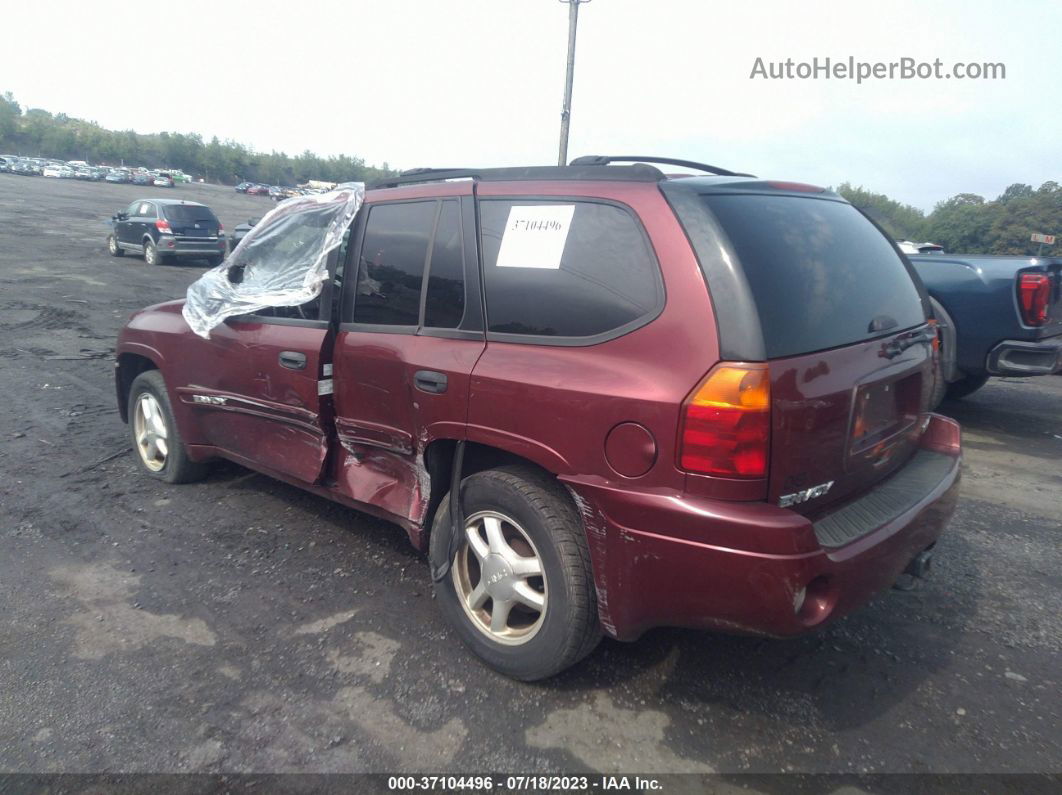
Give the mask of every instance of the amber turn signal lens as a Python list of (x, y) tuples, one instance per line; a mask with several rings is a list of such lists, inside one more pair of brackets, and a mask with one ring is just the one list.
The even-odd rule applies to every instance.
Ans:
[(768, 410), (770, 403), (770, 388), (768, 374), (766, 365), (749, 365), (743, 366), (722, 365), (713, 369), (693, 395), (689, 405), (735, 408), (750, 410)]

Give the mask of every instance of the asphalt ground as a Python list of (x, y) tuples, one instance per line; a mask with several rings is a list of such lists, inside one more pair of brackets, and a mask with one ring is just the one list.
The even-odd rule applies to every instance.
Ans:
[(170, 190), (0, 175), (0, 544), (0, 772), (327, 772), (386, 771), (943, 773), (1060, 772), (1062, 756), (1059, 685), (1062, 642), (1062, 377), (994, 381), (970, 398), (941, 408), (963, 423), (966, 454), (963, 493), (955, 518), (937, 550), (933, 576), (911, 592), (890, 591), (860, 611), (810, 636), (783, 641), (675, 630), (655, 630), (631, 645), (606, 640), (584, 663), (550, 681), (529, 685), (507, 680), (477, 663), (444, 625), (432, 599), (427, 567), (399, 529), (233, 465), (220, 464), (204, 483), (171, 487), (140, 474), (116, 411), (112, 367), (116, 333), (132, 311), (182, 294), (205, 264), (146, 266), (139, 257), (109, 258), (104, 245), (107, 218), (135, 198), (161, 194), (205, 201), (229, 228), (273, 204), (214, 186), (186, 185)]

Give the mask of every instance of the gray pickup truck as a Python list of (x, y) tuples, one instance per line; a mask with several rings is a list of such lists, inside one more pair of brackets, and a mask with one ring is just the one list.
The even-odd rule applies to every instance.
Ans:
[(908, 257), (928, 291), (941, 332), (941, 370), (943, 377), (938, 397), (962, 398), (983, 386), (991, 376), (1023, 377), (1062, 372), (1062, 257), (1038, 257), (907, 253)]

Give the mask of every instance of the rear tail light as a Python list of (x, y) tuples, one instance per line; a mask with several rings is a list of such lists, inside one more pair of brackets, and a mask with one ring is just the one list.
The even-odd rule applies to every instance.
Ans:
[(766, 476), (769, 439), (770, 405), (770, 388), (767, 364), (736, 365), (724, 364), (714, 368), (684, 402), (679, 451), (679, 466), (688, 472), (736, 478), (762, 478)]
[(160, 218), (155, 223), (156, 228), (161, 232), (167, 233), (171, 232), (171, 227), (168, 221)]
[(223, 224), (219, 221), (217, 226), (219, 235), (223, 233), (224, 229)]
[(1048, 310), (1051, 287), (1050, 277), (1044, 273), (1023, 273), (1019, 275), (1018, 288), (1018, 296), (1023, 320), (1026, 325), (1033, 326), (1041, 326), (1047, 323), (1048, 317)]

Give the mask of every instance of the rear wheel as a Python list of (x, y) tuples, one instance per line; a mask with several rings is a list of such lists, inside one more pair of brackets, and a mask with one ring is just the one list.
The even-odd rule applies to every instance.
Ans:
[(212, 267), (216, 267), (222, 264), (224, 258), (219, 255), (207, 258), (208, 264)]
[(590, 652), (600, 639), (595, 588), (585, 534), (579, 517), (568, 494), (555, 480), (534, 470), (520, 467), (506, 467), (474, 474), (463, 481), (462, 504), (465, 517), (459, 538), (451, 545), (452, 530), (446, 498), (435, 519), (430, 544), (431, 561), (438, 567), (455, 548), (449, 572), (435, 587), (441, 611), (463, 641), (490, 666), (504, 674), (526, 681), (546, 678), (576, 663)]
[(108, 236), (107, 242), (109, 254), (113, 257), (120, 257), (124, 255), (124, 250), (119, 246), (114, 234)]
[(144, 259), (146, 264), (154, 266), (161, 264), (161, 258), (155, 244), (152, 240), (149, 239), (144, 241)]
[(933, 370), (933, 374), (934, 382), (930, 397), (929, 405), (930, 411), (935, 411), (943, 400), (947, 389), (947, 384), (945, 380), (944, 371), (939, 355), (937, 356)]
[(981, 375), (967, 375), (960, 379), (947, 385), (946, 395), (950, 399), (956, 400), (966, 397), (979, 389), (985, 385), (989, 379), (989, 375), (983, 374)]
[(133, 382), (129, 396), (130, 418), (129, 424), (133, 446), (142, 467), (149, 475), (169, 483), (182, 483), (202, 479), (209, 470), (209, 465), (190, 461), (176, 424), (163, 377), (158, 370), (150, 370), (140, 374)]

